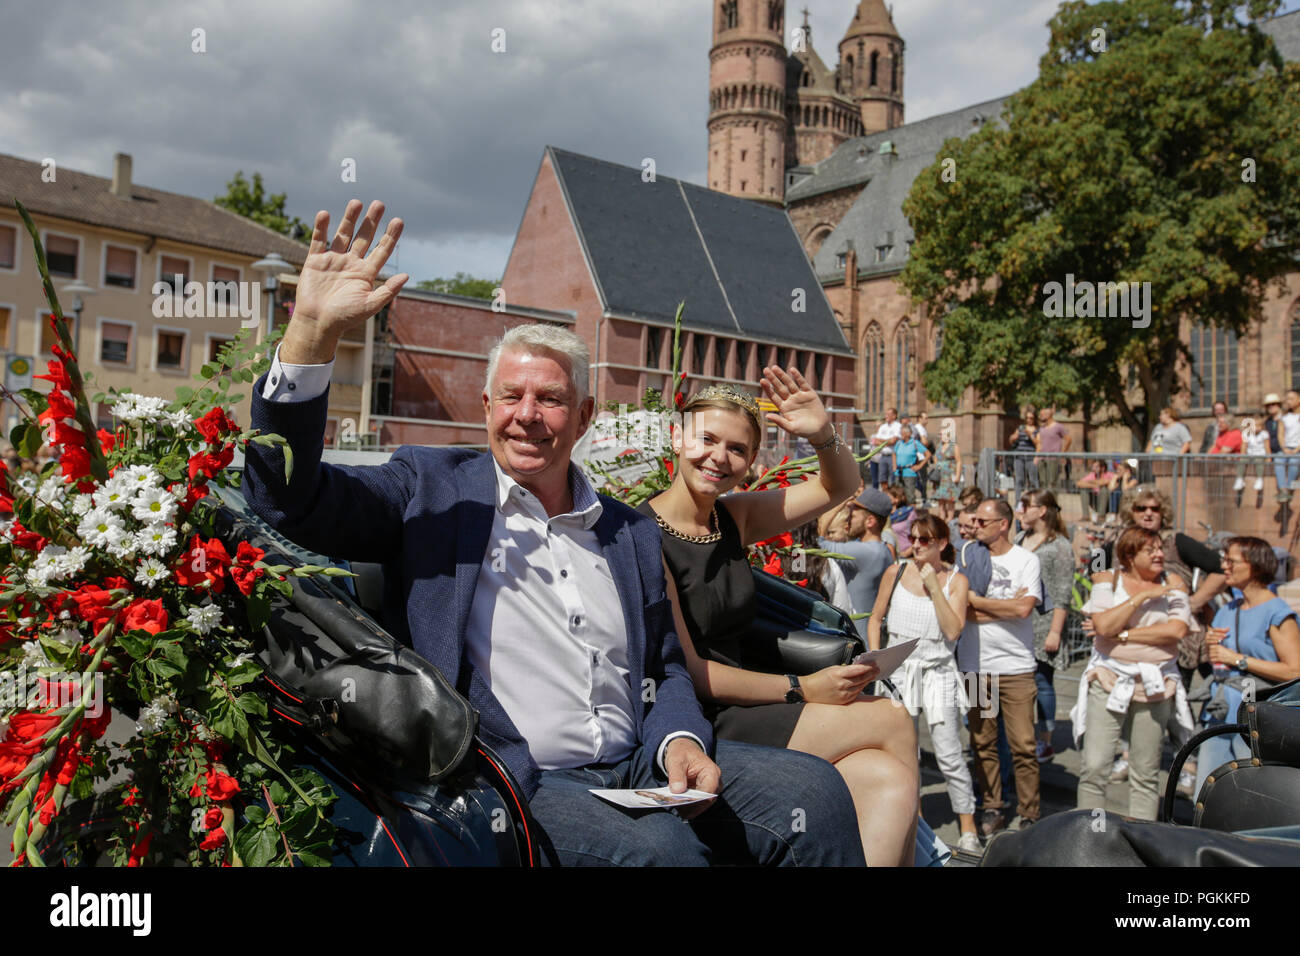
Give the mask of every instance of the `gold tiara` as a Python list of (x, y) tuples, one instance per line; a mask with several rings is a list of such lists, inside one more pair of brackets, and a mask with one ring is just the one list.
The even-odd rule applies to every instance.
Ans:
[(762, 420), (759, 406), (755, 397), (730, 384), (713, 384), (702, 389), (691, 398), (682, 409), (683, 413), (705, 401), (723, 401), (737, 406), (749, 416), (755, 425), (759, 434), (763, 434)]

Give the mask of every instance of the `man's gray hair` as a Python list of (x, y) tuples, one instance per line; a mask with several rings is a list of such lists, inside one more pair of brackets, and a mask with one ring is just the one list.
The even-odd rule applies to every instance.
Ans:
[(491, 395), (491, 387), (501, 353), (507, 350), (527, 353), (548, 352), (558, 354), (568, 361), (571, 378), (580, 403), (588, 396), (589, 352), (584, 341), (569, 329), (559, 326), (538, 323), (517, 326), (507, 331), (489, 352), (485, 388)]

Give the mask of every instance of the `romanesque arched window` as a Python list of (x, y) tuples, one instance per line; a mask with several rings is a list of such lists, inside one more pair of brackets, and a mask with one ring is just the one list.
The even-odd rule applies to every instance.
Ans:
[(872, 321), (865, 330), (862, 347), (862, 363), (864, 379), (865, 410), (871, 414), (882, 414), (884, 405), (885, 349), (885, 341), (882, 328), (877, 322)]
[(722, 29), (732, 29), (737, 27), (738, 21), (737, 0), (728, 0), (721, 5), (722, 25)]

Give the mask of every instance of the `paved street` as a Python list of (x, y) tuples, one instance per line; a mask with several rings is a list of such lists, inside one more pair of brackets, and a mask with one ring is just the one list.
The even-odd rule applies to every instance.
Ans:
[[(1079, 678), (1084, 668), (1083, 662), (1078, 662), (1069, 669), (1056, 674), (1057, 712), (1053, 744), (1056, 754), (1049, 762), (1040, 765), (1042, 814), (1046, 815), (1075, 809), (1081, 752), (1074, 747), (1069, 713), (1075, 704)], [(959, 836), (957, 820), (951, 809), (944, 780), (934, 761), (927, 730), (922, 720), (921, 735), (922, 816), (947, 844), (955, 846)], [(1110, 783), (1107, 792), (1107, 810), (1128, 814), (1128, 783)], [(1158, 788), (1163, 796), (1171, 762), (1174, 755), (1167, 738)], [(1178, 822), (1190, 823), (1192, 809), (1189, 801), (1179, 798), (1175, 805), (1175, 817)], [(1014, 794), (1004, 794), (1004, 801), (1014, 813)], [(1199, 686), (1199, 676), (1193, 683), (1193, 690)], [(968, 736), (963, 732), (964, 742), (968, 743)]]

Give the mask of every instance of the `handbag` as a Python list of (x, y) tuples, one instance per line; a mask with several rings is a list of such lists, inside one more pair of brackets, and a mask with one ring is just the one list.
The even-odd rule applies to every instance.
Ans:
[(740, 668), (761, 672), (805, 676), (831, 666), (846, 665), (866, 648), (848, 614), (818, 597), (816, 593), (756, 568), (751, 568), (755, 586), (756, 611), (754, 622), (741, 648)]

